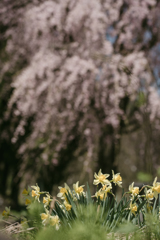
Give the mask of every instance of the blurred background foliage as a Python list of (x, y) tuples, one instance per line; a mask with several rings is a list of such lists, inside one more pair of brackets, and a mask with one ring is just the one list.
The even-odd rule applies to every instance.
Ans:
[(21, 203), (19, 197), (22, 189), (28, 185), (33, 185), (37, 182), (42, 189), (48, 191), (55, 195), (57, 190), (57, 186), (66, 182), (70, 185), (77, 180), (84, 184), (88, 181), (91, 185), (93, 181), (93, 173), (101, 168), (103, 173), (111, 173), (112, 168), (116, 172), (120, 172), (123, 178), (125, 188), (134, 180), (139, 184), (152, 181), (155, 175), (160, 175), (159, 147), (160, 131), (160, 104), (159, 93), (160, 71), (160, 0), (154, 0), (114, 0), (83, 0), (79, 1), (73, 0), (30, 0), (0, 0), (0, 7), (0, 144), (0, 204), (8, 203), (14, 208), (19, 210)]

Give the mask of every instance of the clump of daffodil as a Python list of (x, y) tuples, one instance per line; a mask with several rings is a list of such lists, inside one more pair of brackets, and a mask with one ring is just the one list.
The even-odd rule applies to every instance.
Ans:
[(30, 186), (35, 190), (32, 190), (32, 197), (33, 197), (38, 201), (40, 202), (39, 198), (40, 196), (40, 189), (38, 185), (34, 186)]
[(50, 224), (51, 226), (55, 226), (56, 230), (58, 230), (60, 226), (60, 220), (58, 216), (59, 215), (54, 215), (56, 216), (50, 216)]
[(49, 194), (46, 194), (46, 197), (43, 197), (43, 203), (45, 208), (49, 205), (52, 200), (51, 199)]
[(112, 178), (113, 184), (114, 182), (116, 186), (116, 184), (120, 187), (122, 187), (122, 176), (121, 178), (120, 173), (114, 174), (114, 172), (112, 169)]
[[(135, 187), (133, 182), (129, 187), (129, 193), (131, 196), (129, 207), (125, 208), (128, 204), (128, 200), (120, 201), (119, 205), (117, 205), (117, 202), (112, 190), (112, 184), (119, 185), (117, 186), (122, 187), (122, 178), (119, 172), (115, 174), (112, 170), (112, 180), (108, 181), (109, 174), (103, 174), (100, 168), (98, 174), (94, 174), (95, 180), (94, 178), (93, 184), (96, 185), (101, 184), (94, 196), (90, 196), (89, 189), (85, 195), (84, 189), (84, 185), (80, 185), (78, 180), (73, 186), (73, 190), (71, 190), (65, 182), (64, 187), (59, 187), (59, 192), (56, 197), (62, 198), (58, 201), (54, 196), (53, 199), (48, 192), (40, 192), (40, 189), (38, 185), (32, 187), (33, 190), (29, 189), (24, 189), (22, 193), (25, 200), (25, 204), (29, 209), (29, 205), (35, 200), (39, 201), (40, 195), (44, 194), (43, 195), (44, 212), (40, 214), (43, 226), (53, 226), (58, 230), (60, 226), (60, 220), (62, 217), (62, 223), (68, 224), (70, 226), (70, 222), (77, 216), (78, 218), (79, 215), (77, 210), (81, 209), (80, 205), (85, 203), (86, 209), (88, 205), (94, 204), (98, 205), (97, 212), (103, 207), (103, 213), (107, 212), (112, 215), (113, 212), (113, 217), (106, 221), (111, 221), (111, 225), (112, 227), (112, 222), (115, 216), (114, 213), (115, 211), (115, 214), (119, 213), (122, 217), (124, 221), (128, 219), (132, 221), (134, 218), (138, 219), (140, 213), (147, 213), (151, 213), (152, 207), (152, 199), (157, 198), (160, 191), (160, 182), (158, 182), (156, 177), (152, 186), (145, 185), (140, 191), (139, 187)], [(14, 216), (10, 214), (10, 208), (6, 208), (2, 213), (3, 217)], [(112, 194), (114, 198), (113, 201), (113, 205), (108, 201), (102, 202), (107, 198), (109, 194)], [(28, 224), (26, 219), (22, 219), (21, 223), (22, 227), (28, 228)], [(143, 188), (145, 188), (145, 195), (139, 195)], [(90, 198), (95, 197), (99, 200), (96, 203)], [(121, 214), (124, 210), (128, 210), (125, 214)], [(144, 200), (141, 200), (143, 196)], [(77, 201), (74, 204), (73, 201)], [(97, 219), (99, 216), (97, 214)], [(158, 211), (155, 212), (158, 214)]]
[(131, 201), (130, 204), (130, 208), (129, 208), (132, 214), (133, 213), (135, 215), (137, 211), (137, 206), (135, 202), (133, 205)]
[(66, 210), (69, 211), (71, 210), (72, 206), (66, 201), (64, 201), (64, 205)]
[(137, 196), (139, 193), (139, 187), (134, 187), (134, 182), (129, 186), (129, 190), (132, 195), (133, 196)]
[(97, 176), (96, 172), (94, 175), (95, 179), (93, 182), (94, 185), (97, 185), (101, 183), (103, 185), (109, 185), (110, 183), (111, 182), (107, 179), (105, 179), (109, 177), (109, 174), (102, 174), (101, 169), (100, 169)]
[(157, 182), (157, 177), (156, 177), (153, 183), (153, 185), (152, 190), (155, 198), (157, 199), (158, 197), (159, 192), (160, 194), (160, 182)]
[(83, 195), (81, 194), (85, 195), (84, 192), (84, 187), (83, 189), (84, 185), (79, 186), (79, 182), (78, 180), (76, 184), (73, 184), (73, 189), (74, 191), (77, 195), (79, 198), (79, 195)]
[(10, 215), (10, 207), (5, 207), (5, 209), (2, 213), (3, 218), (8, 218)]
[(71, 191), (70, 190), (69, 186), (65, 183), (64, 182), (64, 187), (57, 187), (61, 190), (60, 191), (57, 195), (57, 197), (61, 198), (62, 199), (66, 199), (66, 194)]

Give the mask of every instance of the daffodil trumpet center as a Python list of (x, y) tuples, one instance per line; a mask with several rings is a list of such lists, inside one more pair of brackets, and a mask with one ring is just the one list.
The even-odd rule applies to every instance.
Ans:
[(106, 179), (104, 175), (100, 175), (102, 176), (99, 176), (99, 181), (102, 182)]

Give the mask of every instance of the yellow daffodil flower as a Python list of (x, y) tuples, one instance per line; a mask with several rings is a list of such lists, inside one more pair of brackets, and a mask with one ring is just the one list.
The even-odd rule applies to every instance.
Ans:
[(100, 183), (103, 185), (109, 185), (110, 184), (109, 180), (105, 179), (109, 177), (109, 174), (102, 174), (101, 169), (100, 169), (97, 176), (96, 172), (94, 175), (95, 179), (93, 182), (94, 185), (98, 185)]
[(4, 218), (8, 218), (10, 214), (10, 207), (8, 208), (9, 207), (5, 207), (5, 209), (2, 213), (2, 215)]
[(65, 193), (66, 194), (67, 194), (69, 190), (70, 193), (70, 188), (69, 187), (65, 182), (64, 187), (65, 188), (61, 187), (57, 187), (61, 190), (60, 191), (57, 195), (57, 197), (60, 197), (62, 199), (66, 199)]
[(64, 201), (64, 204), (67, 211), (70, 211), (72, 207), (67, 201)]
[(131, 201), (130, 206), (130, 208), (129, 208), (132, 214), (133, 212), (134, 216), (136, 211), (137, 213), (137, 206), (135, 202), (133, 205)]
[(25, 205), (30, 205), (32, 201), (31, 200), (27, 198), (25, 201)]
[(36, 186), (30, 186), (35, 190), (32, 190), (32, 197), (36, 197), (34, 198), (40, 202), (39, 198), (40, 196), (40, 189), (38, 185)]
[(146, 199), (149, 200), (153, 200), (154, 196), (154, 194), (152, 190), (153, 189), (149, 189), (148, 191), (147, 189), (146, 195)]
[(111, 182), (110, 185), (105, 185), (102, 187), (102, 191), (104, 191), (106, 193), (110, 192), (110, 191), (112, 188)]
[(79, 181), (75, 184), (73, 184), (73, 188), (76, 194), (78, 195), (83, 194), (84, 190), (83, 186), (84, 188), (84, 185), (80, 186), (79, 185)]
[(23, 195), (25, 200), (25, 204), (27, 207), (28, 209), (28, 206), (32, 203), (33, 199), (31, 196), (31, 190), (28, 186), (28, 190), (26, 190), (26, 188), (22, 191), (22, 195)]
[(50, 220), (50, 215), (48, 210), (46, 208), (46, 213), (44, 213), (40, 214), (42, 221), (42, 223), (44, 226), (48, 224)]
[(26, 196), (29, 195), (29, 190), (28, 192), (25, 188), (22, 192), (22, 195)]
[(160, 182), (157, 182), (157, 177), (156, 177), (153, 183), (153, 185), (152, 190), (155, 198), (157, 199), (158, 197), (159, 192), (160, 194)]
[(57, 215), (55, 216), (50, 216), (50, 224), (51, 226), (55, 226), (56, 230), (58, 230), (60, 226), (60, 221), (58, 216)]
[(95, 195), (97, 198), (97, 200), (99, 196), (100, 198), (100, 200), (104, 201), (102, 200), (106, 199), (107, 195), (110, 191), (112, 188), (112, 186), (110, 182), (109, 181), (109, 185), (103, 185), (103, 186), (99, 191), (95, 193)]
[(114, 172), (112, 169), (112, 176), (113, 174), (112, 178), (113, 184), (114, 182), (116, 186), (116, 184), (120, 187), (122, 187), (122, 176), (121, 178), (120, 173), (114, 174)]
[(135, 196), (139, 194), (139, 187), (134, 187), (134, 181), (129, 187), (129, 191), (131, 192), (133, 196)]
[(43, 197), (43, 201), (44, 207), (47, 207), (52, 200), (50, 199), (50, 195), (48, 194), (46, 194), (46, 197)]
[(101, 189), (95, 193), (95, 195), (98, 200), (99, 197), (101, 201), (105, 200), (107, 196), (107, 192), (106, 192)]

